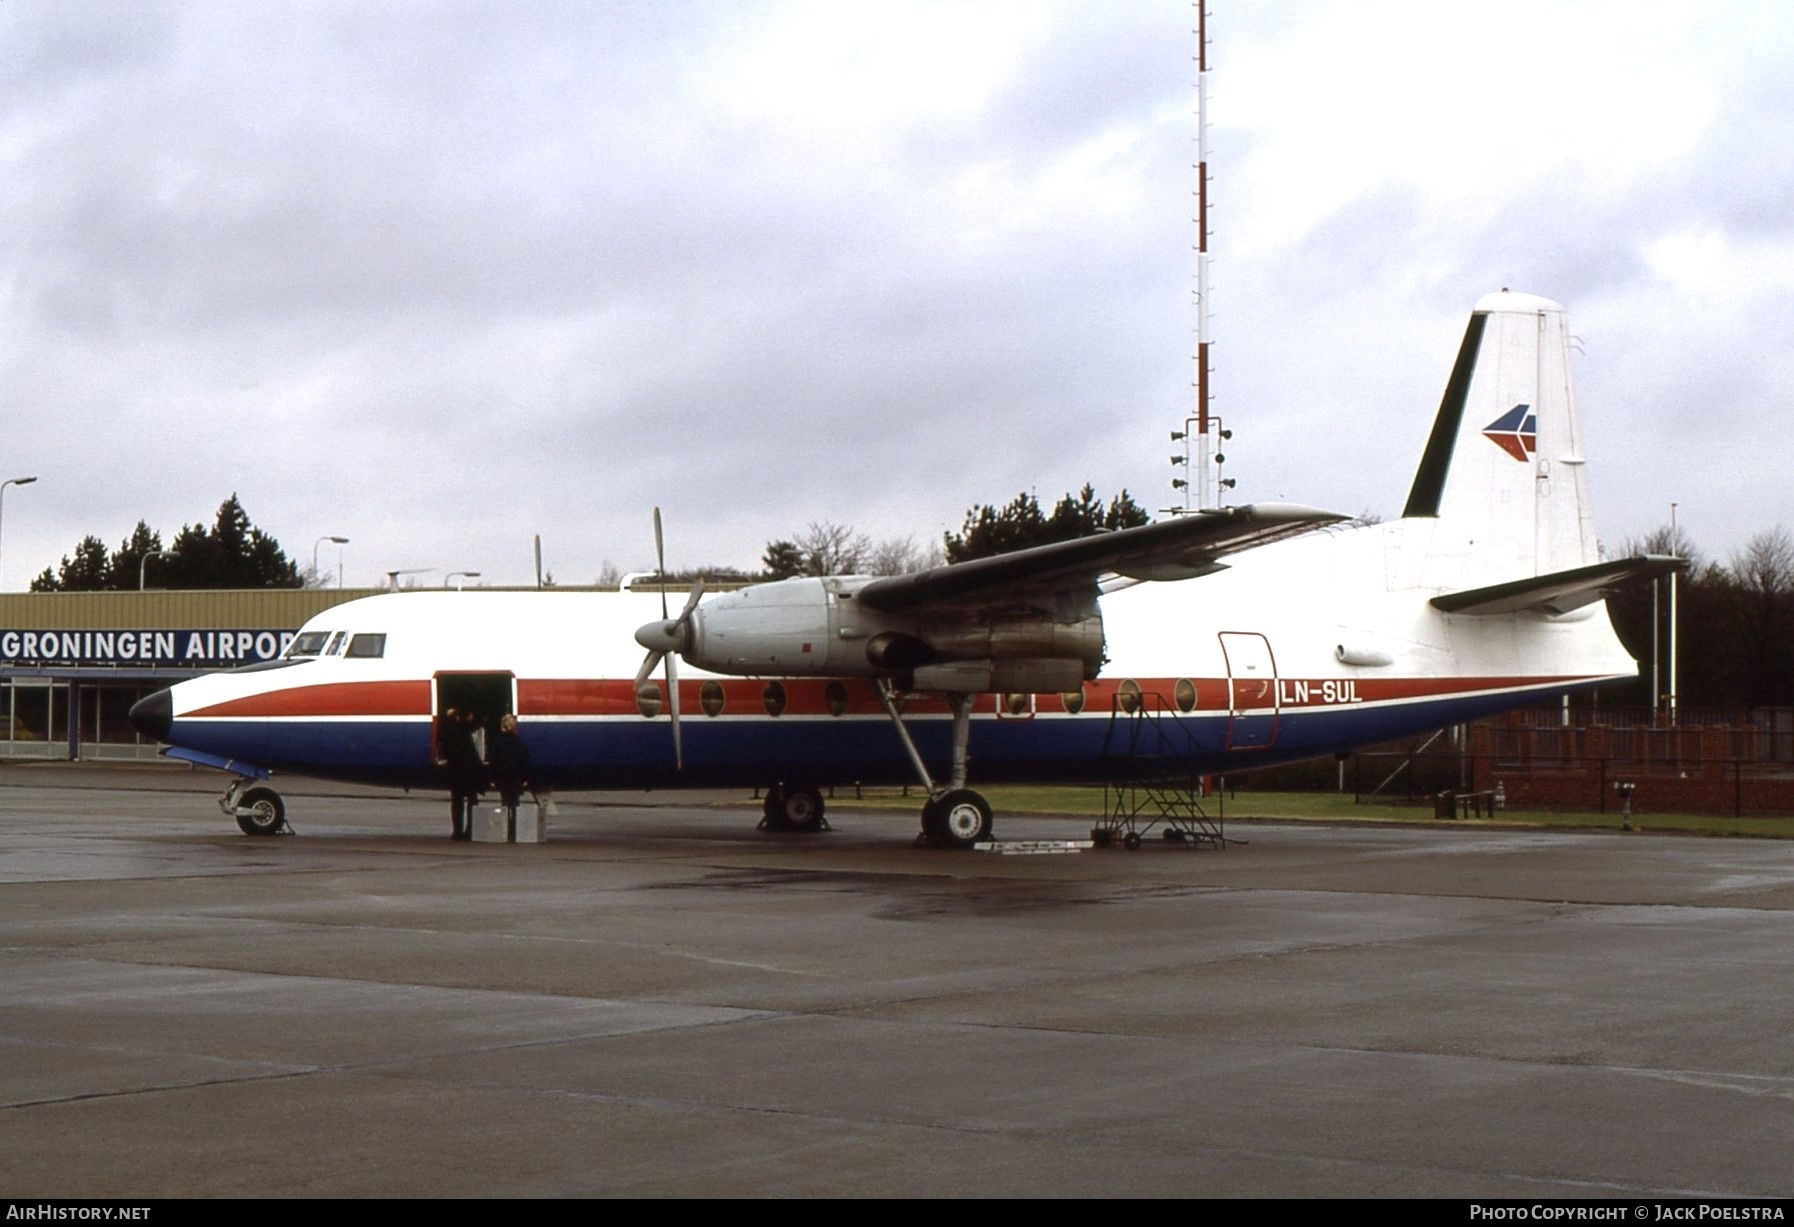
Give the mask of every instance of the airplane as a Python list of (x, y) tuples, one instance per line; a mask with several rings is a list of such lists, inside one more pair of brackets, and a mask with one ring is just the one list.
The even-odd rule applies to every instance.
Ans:
[(284, 829), (285, 802), (266, 782), (274, 771), (411, 788), (447, 788), (436, 750), (437, 723), (451, 707), (491, 720), (515, 712), (539, 791), (723, 786), (766, 788), (765, 826), (788, 831), (822, 827), (825, 785), (919, 781), (922, 831), (932, 842), (966, 848), (992, 837), (992, 808), (972, 782), (1100, 780), (1114, 719), (1156, 713), (1184, 727), (1182, 763), (1192, 773), (1224, 773), (1341, 753), (1636, 675), (1636, 664), (1615, 636), (1602, 599), (1615, 585), (1666, 572), (1675, 561), (1648, 557), (1602, 562), (1595, 538), (1562, 306), (1505, 289), (1476, 302), (1400, 519), (1365, 524), (1301, 505), (1261, 503), (1182, 514), (1143, 526), (890, 577), (848, 575), (786, 579), (705, 596), (700, 582), (675, 616), (655, 592), (479, 591), (382, 594), (337, 605), (306, 622), (281, 660), (186, 680), (141, 699), (130, 718), (171, 757), (231, 773), (221, 807), (250, 835)]

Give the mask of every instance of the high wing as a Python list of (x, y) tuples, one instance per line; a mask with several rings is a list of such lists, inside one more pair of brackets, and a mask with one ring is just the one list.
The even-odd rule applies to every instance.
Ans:
[(1612, 590), (1623, 585), (1667, 574), (1686, 566), (1685, 559), (1648, 555), (1616, 561), (1599, 563), (1496, 585), (1439, 595), (1430, 603), (1444, 612), (1471, 615), (1495, 615), (1529, 611), (1559, 615), (1603, 599)]
[(872, 581), (855, 594), (862, 606), (889, 613), (943, 604), (972, 605), (995, 603), (1053, 606), (1088, 601), (1102, 576), (1115, 575), (1144, 580), (1192, 579), (1224, 568), (1220, 558), (1347, 518), (1302, 505), (1269, 503), (1201, 511), (1134, 528), (1124, 529)]

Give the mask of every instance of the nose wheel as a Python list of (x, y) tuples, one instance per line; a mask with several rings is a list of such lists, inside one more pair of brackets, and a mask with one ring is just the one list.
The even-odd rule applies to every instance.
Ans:
[(233, 817), (244, 834), (254, 836), (266, 836), (292, 832), (292, 828), (286, 824), (283, 800), (274, 789), (261, 785), (249, 786), (248, 780), (237, 780), (220, 801), (220, 808)]

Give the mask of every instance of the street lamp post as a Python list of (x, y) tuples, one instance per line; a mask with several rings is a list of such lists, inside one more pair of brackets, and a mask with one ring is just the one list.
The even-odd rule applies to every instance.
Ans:
[[(26, 485), (34, 483), (38, 480), (37, 476), (33, 475), (0, 481), (0, 524), (3, 524), (3, 502), (5, 488), (10, 485)], [(4, 586), (0, 586), (1, 591)]]
[(165, 551), (158, 551), (144, 554), (140, 561), (140, 591), (145, 591), (147, 562), (152, 558), (168, 559), (174, 557), (173, 553)]
[[(1668, 662), (1668, 695), (1667, 702), (1668, 722), (1673, 727), (1679, 723), (1678, 668), (1678, 567), (1669, 571)], [(1677, 525), (1677, 502), (1670, 502), (1671, 557), (1680, 557), (1679, 531)]]
[[(318, 551), (321, 544), (328, 542), (339, 545), (346, 545), (351, 540), (343, 536), (331, 535), (325, 535), (318, 538), (314, 543), (311, 573), (315, 581), (318, 574)], [(341, 585), (341, 576), (339, 568), (339, 588)]]

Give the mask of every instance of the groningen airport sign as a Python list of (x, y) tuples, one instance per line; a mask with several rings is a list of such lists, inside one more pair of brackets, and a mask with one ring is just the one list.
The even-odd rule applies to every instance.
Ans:
[(291, 643), (296, 631), (279, 629), (34, 630), (0, 630), (0, 666), (170, 666), (192, 668), (226, 668), (277, 659)]

